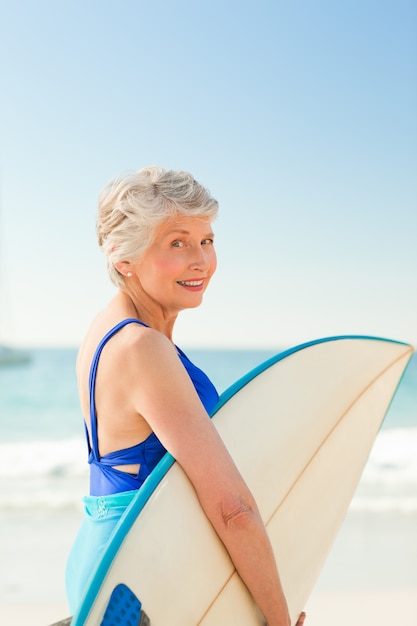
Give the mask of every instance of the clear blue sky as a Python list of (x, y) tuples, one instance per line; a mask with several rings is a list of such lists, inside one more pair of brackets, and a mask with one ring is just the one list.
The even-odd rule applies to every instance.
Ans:
[(95, 238), (94, 223), (98, 193), (110, 177), (151, 164), (190, 170), (220, 202), (221, 212), (216, 228), (219, 269), (201, 309), (185, 312), (178, 322), (176, 342), (185, 347), (280, 347), (335, 334), (371, 334), (417, 343), (417, 6), (414, 0), (199, 0), (50, 0), (0, 1), (1, 124), (0, 151), (2, 292), (0, 296), (3, 339), (23, 345), (77, 345), (92, 317), (113, 293)]

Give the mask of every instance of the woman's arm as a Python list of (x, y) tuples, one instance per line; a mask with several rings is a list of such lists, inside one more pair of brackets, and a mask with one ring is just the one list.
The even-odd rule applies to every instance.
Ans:
[(143, 416), (162, 443), (182, 467), (193, 485), (203, 509), (225, 546), (240, 576), (245, 583), (266, 620), (268, 626), (289, 626), (290, 620), (273, 553), (266, 530), (253, 497), (200, 401), (188, 374), (181, 363), (174, 347), (167, 338), (155, 331), (140, 332), (123, 369), (127, 387), (132, 395), (136, 410)]

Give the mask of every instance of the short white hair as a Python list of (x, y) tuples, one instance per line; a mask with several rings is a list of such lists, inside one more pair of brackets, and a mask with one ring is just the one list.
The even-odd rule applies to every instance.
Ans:
[(114, 284), (121, 289), (124, 285), (124, 278), (116, 268), (115, 264), (123, 261), (138, 262), (152, 242), (156, 227), (163, 222), (178, 215), (185, 215), (213, 220), (217, 217), (218, 203), (203, 186), (196, 181), (190, 173), (180, 170), (165, 170), (160, 167), (152, 166), (113, 180), (105, 186), (99, 197), (99, 206), (96, 226), (99, 245), (106, 257), (109, 276)]

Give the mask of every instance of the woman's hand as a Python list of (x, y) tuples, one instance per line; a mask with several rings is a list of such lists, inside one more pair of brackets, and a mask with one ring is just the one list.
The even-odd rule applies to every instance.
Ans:
[[(295, 626), (303, 626), (306, 617), (306, 613), (304, 612), (302, 612), (299, 617), (297, 623), (296, 622)], [(264, 621), (263, 624), (263, 626), (268, 626), (266, 621)]]

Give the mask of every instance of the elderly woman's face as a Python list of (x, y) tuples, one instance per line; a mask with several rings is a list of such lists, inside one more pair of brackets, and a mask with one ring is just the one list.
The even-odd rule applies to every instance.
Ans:
[(157, 227), (153, 241), (141, 260), (134, 268), (134, 272), (141, 285), (142, 289), (153, 299), (165, 307), (178, 310), (198, 306), (214, 272), (217, 264), (213, 241), (214, 237), (210, 220), (179, 215)]

